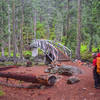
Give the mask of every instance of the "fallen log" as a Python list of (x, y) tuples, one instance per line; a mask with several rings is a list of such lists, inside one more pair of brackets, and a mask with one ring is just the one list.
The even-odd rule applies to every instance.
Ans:
[(18, 68), (18, 66), (8, 66), (6, 67), (0, 67), (0, 71), (2, 71), (14, 68)]
[(0, 81), (0, 85), (3, 85), (7, 87), (15, 88), (19, 88), (30, 89), (34, 89), (38, 88), (39, 90), (40, 86), (41, 85), (33, 85), (33, 84), (25, 86), (23, 85), (19, 85), (11, 84), (6, 82)]
[(55, 84), (54, 83), (56, 82), (56, 77), (54, 76), (43, 75), (35, 77), (37, 76), (30, 74), (22, 75), (24, 74), (19, 74), (8, 72), (0, 72), (0, 77), (9, 78), (10, 78), (22, 81), (35, 83), (39, 83), (45, 85), (51, 86)]

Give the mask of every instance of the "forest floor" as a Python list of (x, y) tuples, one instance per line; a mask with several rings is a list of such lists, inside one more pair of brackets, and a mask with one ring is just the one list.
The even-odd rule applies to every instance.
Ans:
[[(1, 89), (3, 90), (5, 94), (2, 96), (0, 96), (0, 100), (100, 100), (100, 89), (95, 89), (94, 86), (94, 82), (93, 78), (92, 67), (88, 67), (87, 65), (83, 65), (79, 63), (75, 62), (74, 63), (72, 62), (63, 62), (62, 64), (66, 65), (70, 65), (75, 66), (80, 68), (84, 71), (83, 74), (80, 74), (76, 76), (79, 77), (80, 81), (80, 82), (74, 84), (68, 85), (66, 82), (66, 81), (68, 78), (68, 76), (62, 76), (61, 74), (61, 78), (55, 83), (55, 85), (49, 88), (33, 89), (25, 89), (13, 88), (0, 85)], [(35, 66), (33, 67), (20, 67), (18, 71), (19, 72), (23, 73), (24, 72), (29, 72), (34, 74), (35, 75), (44, 75), (48, 73), (44, 73), (44, 70), (48, 67), (46, 66)], [(11, 71), (16, 71), (16, 68), (12, 68), (14, 69), (8, 69)], [(1, 78), (0, 80), (2, 80)]]

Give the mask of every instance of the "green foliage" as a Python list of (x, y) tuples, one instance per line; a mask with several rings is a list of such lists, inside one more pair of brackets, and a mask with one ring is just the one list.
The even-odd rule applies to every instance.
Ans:
[(2, 91), (2, 87), (0, 87), (0, 96), (6, 95), (4, 94), (6, 93)]
[(87, 49), (87, 45), (81, 45), (81, 47), (80, 52), (83, 53), (86, 51), (89, 51)]
[(53, 40), (56, 38), (55, 29), (56, 28), (51, 28), (50, 31), (50, 38), (48, 39)]
[(41, 24), (39, 21), (37, 24), (37, 29), (36, 34), (37, 32), (36, 37), (38, 39), (42, 38), (42, 39), (46, 38), (45, 34), (46, 32), (45, 27), (43, 23)]
[(24, 56), (32, 56), (32, 52), (30, 51), (25, 51), (23, 52)]
[(92, 53), (85, 51), (86, 52), (81, 52), (81, 58), (82, 60), (92, 62), (93, 58), (92, 57)]
[[(7, 58), (9, 54), (8, 55), (8, 51), (5, 51), (4, 54)], [(13, 52), (11, 52), (11, 57), (13, 57)], [(16, 56), (19, 57), (19, 54), (17, 52)], [(1, 53), (0, 51), (0, 55), (1, 57)]]
[(62, 38), (62, 44), (65, 45), (67, 40), (67, 39), (64, 35)]
[(5, 94), (1, 89), (0, 91), (0, 96), (6, 95)]
[(91, 52), (88, 52), (87, 45), (81, 45), (81, 51), (80, 49), (81, 53), (81, 59), (85, 61), (90, 61), (91, 63), (93, 59), (92, 56), (92, 52), (95, 52), (96, 53), (97, 53), (97, 49), (100, 49), (99, 47), (97, 48), (93, 47)]
[[(62, 44), (72, 49), (73, 54), (75, 54), (76, 43), (77, 29), (77, 0), (69, 0), (69, 11), (65, 8), (67, 8), (67, 0), (24, 0), (24, 9), (23, 13), (24, 18), (23, 33), (23, 41), (24, 45), (28, 45), (34, 37), (34, 11), (38, 12), (37, 13), (36, 24), (36, 38), (39, 39), (47, 39), (47, 37), (51, 40), (57, 40), (61, 41)], [(100, 45), (100, 13), (99, 15), (100, 9), (100, 1), (98, 0), (84, 0), (80, 3), (82, 3), (82, 9), (81, 13), (82, 17), (81, 39), (82, 43), (81, 48), (81, 54), (83, 59), (85, 55), (86, 57), (85, 53), (88, 54), (87, 45), (91, 44), (90, 43), (91, 38), (92, 40), (92, 52), (96, 52), (97, 47), (99, 47)], [(5, 44), (8, 45), (8, 38), (9, 34), (8, 29), (8, 2), (5, 0), (1, 0), (0, 3), (0, 24), (0, 32), (1, 34), (0, 39), (1, 41), (4, 40)], [(19, 48), (20, 38), (20, 33), (22, 17), (22, 13), (21, 11), (22, 9), (21, 0), (15, 0), (15, 7), (16, 31), (17, 43), (18, 41), (17, 45)], [(9, 4), (10, 9), (9, 14), (10, 12), (10, 19), (11, 33), (13, 33), (12, 14), (13, 9), (12, 8), (12, 0), (8, 0), (10, 1)], [(25, 56), (28, 55), (32, 56), (31, 51), (23, 51), (23, 55)], [(68, 15), (69, 13), (69, 31), (66, 29), (67, 25), (67, 21)], [(13, 34), (11, 34), (11, 47), (13, 42)], [(8, 46), (7, 49), (5, 52), (5, 56), (8, 56)], [(43, 53), (40, 49), (38, 53), (43, 54)], [(2, 46), (2, 42), (0, 42), (0, 47)], [(11, 52), (11, 56), (13, 56), (13, 52)], [(63, 35), (65, 32), (65, 36)], [(10, 50), (13, 51), (13, 50), (14, 49)], [(19, 56), (19, 54), (16, 55)], [(85, 45), (82, 44), (84, 43)], [(1, 51), (0, 54), (1, 56)], [(2, 33), (1, 31), (2, 29)]]
[(43, 51), (39, 48), (38, 50), (38, 54), (41, 55), (43, 55)]

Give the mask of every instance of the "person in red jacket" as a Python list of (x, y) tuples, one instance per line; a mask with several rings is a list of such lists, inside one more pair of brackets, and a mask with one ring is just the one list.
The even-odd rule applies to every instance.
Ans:
[(94, 65), (93, 72), (94, 80), (94, 84), (96, 89), (100, 88), (100, 79), (99, 81), (100, 76), (97, 72), (97, 58), (98, 54), (94, 53), (92, 54), (93, 58), (93, 67)]
[(97, 68), (97, 72), (100, 76), (100, 53), (98, 53), (97, 56), (96, 60)]

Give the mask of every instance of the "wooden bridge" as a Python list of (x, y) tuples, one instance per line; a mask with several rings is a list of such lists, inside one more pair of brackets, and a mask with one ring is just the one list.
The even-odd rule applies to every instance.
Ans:
[(34, 49), (35, 48), (40, 48), (44, 53), (47, 57), (48, 60), (48, 58), (52, 61), (50, 62), (55, 61), (66, 61), (71, 59), (71, 54), (72, 56), (71, 50), (63, 45), (61, 43), (49, 40), (39, 39), (35, 39), (37, 40), (33, 40), (33, 41), (30, 46), (30, 47)]

